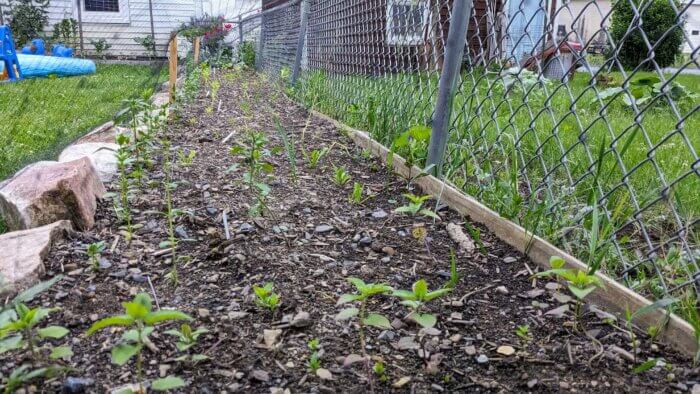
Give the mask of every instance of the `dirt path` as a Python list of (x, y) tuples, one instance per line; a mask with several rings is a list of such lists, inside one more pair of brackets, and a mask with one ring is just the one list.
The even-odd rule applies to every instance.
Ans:
[[(168, 229), (164, 215), (161, 156), (132, 200), (136, 223), (142, 225), (130, 247), (124, 242), (110, 202), (101, 203), (96, 229), (53, 248), (48, 274), (67, 273), (67, 278), (45, 295), (42, 302), (62, 307), (49, 321), (70, 327), (75, 355), (71, 363), (78, 376), (94, 378), (96, 392), (136, 381), (133, 367), (111, 365), (109, 351), (120, 335), (106, 330), (86, 338), (84, 332), (95, 319), (122, 312), (120, 303), (153, 286), (161, 307), (176, 307), (198, 318), (191, 325), (208, 327), (209, 331), (191, 351), (209, 356), (210, 360), (193, 365), (174, 361), (178, 355), (173, 340), (159, 329), (151, 338), (158, 351), (145, 351), (147, 378), (152, 379), (165, 372), (183, 377), (190, 383), (185, 392), (271, 392), (271, 388), (287, 388), (292, 392), (369, 392), (363, 361), (344, 367), (345, 356), (361, 353), (355, 321), (336, 321), (338, 296), (354, 289), (345, 279), (351, 276), (408, 290), (417, 279), (426, 279), (431, 289), (441, 288), (450, 277), (450, 251), (457, 247), (445, 230), (446, 224), (466, 221), (449, 209), (438, 209), (440, 220), (392, 213), (406, 202), (407, 182), (390, 174), (385, 167), (362, 152), (330, 124), (314, 118), (305, 130), (307, 114), (258, 77), (248, 73), (220, 76), (220, 111), (206, 111), (211, 100), (203, 96), (183, 110), (168, 130), (174, 150), (196, 150), (192, 165), (175, 164), (174, 206), (189, 213), (178, 218), (179, 285), (175, 287), (165, 277), (172, 267), (168, 253), (159, 253)], [(644, 339), (637, 360), (663, 356), (666, 366), (634, 375), (629, 336), (605, 322), (606, 315), (587, 312), (583, 320), (588, 336), (571, 329), (571, 312), (563, 312), (568, 297), (552, 283), (530, 279), (534, 264), (480, 228), (484, 249), (455, 254), (460, 281), (449, 295), (429, 303), (427, 309), (438, 317), (436, 327), (417, 336), (418, 326), (403, 319), (408, 311), (395, 297), (376, 297), (368, 307), (387, 316), (392, 329), (367, 328), (367, 353), (386, 366), (386, 383), (374, 376), (371, 386), (376, 392), (475, 392), (486, 391), (669, 392), (691, 388), (699, 376), (681, 359)], [(293, 182), (286, 150), (270, 152), (275, 174), (266, 181), (270, 187), (265, 216), (252, 219), (246, 215), (256, 196), (242, 179), (247, 163), (229, 152), (230, 146), (247, 141), (246, 129), (263, 132), (269, 141), (266, 149), (284, 146), (275, 122), (276, 116), (295, 146), (297, 179)], [(273, 314), (254, 305), (251, 286), (273, 281), (282, 306)], [(102, 255), (112, 266), (96, 272), (90, 270), (84, 251), (86, 244), (103, 239), (110, 250)], [(324, 379), (308, 372), (309, 340), (319, 339), (321, 367), (331, 373)], [(316, 169), (310, 169), (302, 151), (330, 148)], [(343, 186), (333, 183), (334, 166), (344, 166), (352, 180)], [(271, 350), (264, 345), (262, 330), (279, 328), (281, 333)], [(361, 205), (348, 202), (355, 181), (365, 186)], [(516, 335), (517, 326), (529, 326), (526, 340)], [(222, 216), (225, 210), (231, 238), (227, 240)], [(21, 360), (0, 365), (3, 374)], [(63, 381), (57, 380), (45, 388), (50, 392)], [(434, 199), (424, 205), (435, 209)], [(228, 143), (221, 143), (233, 131)]]

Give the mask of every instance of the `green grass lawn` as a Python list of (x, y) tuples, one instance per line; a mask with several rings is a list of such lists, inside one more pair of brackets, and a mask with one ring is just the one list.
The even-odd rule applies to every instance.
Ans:
[[(675, 212), (686, 226), (700, 217), (700, 178), (692, 172), (694, 152), (700, 152), (700, 113), (697, 99), (684, 101), (676, 107), (678, 114), (668, 105), (656, 105), (637, 117), (632, 109), (624, 105), (621, 95), (604, 109), (595, 99), (594, 82), (585, 73), (578, 73), (570, 83), (551, 82), (545, 87), (520, 86), (506, 94), (501, 78), (494, 73), (476, 72), (462, 74), (462, 82), (453, 103), (453, 123), (450, 134), (445, 172), (450, 180), (503, 215), (521, 223), (569, 250), (584, 260), (588, 257), (585, 237), (577, 236), (574, 243), (562, 240), (562, 228), (577, 227), (575, 220), (585, 206), (591, 189), (595, 187), (598, 196), (607, 195), (609, 211), (619, 210), (616, 220), (609, 224), (615, 231), (633, 219), (638, 206), (643, 212), (636, 217), (645, 225), (655, 246), (667, 241), (679, 228)], [(437, 75), (398, 74), (380, 77), (340, 76), (330, 77), (320, 73), (305, 75), (301, 89), (296, 93), (308, 104), (353, 126), (370, 131), (375, 139), (389, 146), (398, 134), (415, 125), (429, 125), (437, 91)], [(634, 249), (648, 250), (639, 229), (631, 226), (617, 236), (625, 255), (634, 263)], [(528, 217), (536, 207), (531, 201), (517, 202), (517, 196), (528, 189), (536, 192), (536, 203), (546, 205), (550, 214), (543, 222), (533, 226)], [(672, 79), (694, 93), (700, 93), (700, 75), (680, 75)], [(669, 287), (689, 278), (681, 263), (664, 273)], [(610, 273), (620, 272), (619, 258), (609, 258), (607, 268)], [(699, 234), (691, 228), (687, 235), (689, 244), (700, 245)], [(605, 149), (596, 188), (594, 182), (600, 148)], [(425, 152), (425, 145), (414, 144), (413, 149), (420, 152), (398, 152), (421, 157)], [(644, 286), (659, 295), (658, 283), (645, 281)], [(618, 83), (623, 79), (619, 73), (612, 73), (613, 80)], [(633, 79), (652, 76), (648, 73), (637, 73)]]
[[(159, 79), (161, 69), (148, 66), (116, 65), (98, 65), (96, 74), (78, 77), (30, 79), (14, 83), (0, 83), (0, 180), (7, 178), (26, 164), (40, 160), (56, 159), (63, 148), (95, 127), (112, 119), (122, 107), (122, 100), (142, 95), (145, 90), (154, 88)], [(4, 225), (0, 217), (0, 233), (4, 232)]]

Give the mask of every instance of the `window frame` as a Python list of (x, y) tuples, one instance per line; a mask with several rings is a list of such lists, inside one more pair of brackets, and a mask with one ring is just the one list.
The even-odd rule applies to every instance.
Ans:
[[(422, 45), (424, 42), (424, 35), (425, 27), (429, 22), (430, 17), (429, 0), (387, 0), (386, 15), (386, 42), (390, 45), (400, 45), (409, 46)], [(394, 34), (393, 16), (392, 7), (397, 6), (414, 6), (422, 8), (421, 29), (419, 34), (412, 35), (404, 34)]]
[[(129, 0), (118, 0), (119, 12), (109, 11), (92, 11), (86, 10), (85, 1), (80, 1), (80, 7), (81, 17), (83, 22), (92, 23), (128, 24), (130, 23), (130, 17)], [(75, 13), (77, 18), (77, 9)]]

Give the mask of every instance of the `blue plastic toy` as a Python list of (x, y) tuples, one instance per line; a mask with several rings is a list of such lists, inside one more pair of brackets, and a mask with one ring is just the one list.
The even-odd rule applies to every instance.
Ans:
[(52, 48), (52, 55), (58, 57), (70, 58), (73, 54), (73, 49), (69, 47), (64, 46), (60, 44), (55, 44)]
[(45, 44), (43, 40), (41, 39), (34, 39), (31, 41), (31, 45), (28, 45), (22, 48), (21, 53), (23, 54), (27, 54), (44, 55), (45, 53)]
[(22, 72), (18, 60), (11, 31), (9, 27), (1, 24), (0, 29), (0, 63), (7, 75), (8, 80), (15, 81), (22, 78)]

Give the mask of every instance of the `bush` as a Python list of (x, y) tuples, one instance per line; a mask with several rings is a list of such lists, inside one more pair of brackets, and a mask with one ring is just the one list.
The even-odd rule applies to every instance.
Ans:
[(38, 5), (34, 5), (32, 0), (18, 0), (18, 3), (12, 9), (10, 27), (14, 35), (16, 47), (20, 48), (32, 39), (42, 36), (44, 28), (48, 23), (48, 13), (46, 9), (46, 3), (42, 3)]
[(242, 63), (248, 67), (252, 68), (255, 64), (255, 51), (253, 43), (249, 41), (244, 41), (239, 47), (239, 58)]
[[(672, 65), (676, 57), (681, 51), (681, 46), (683, 42), (683, 23), (678, 23), (679, 18), (669, 0), (618, 0), (614, 3), (611, 30), (611, 34), (616, 46), (622, 45), (619, 51), (619, 60), (625, 68), (635, 68), (649, 57), (649, 48), (643, 39), (644, 35), (652, 46), (661, 40), (654, 50), (654, 61), (661, 67), (667, 67)], [(634, 21), (634, 13), (631, 2), (637, 10), (641, 12), (641, 27), (639, 20)], [(649, 70), (654, 69), (653, 62), (648, 61), (641, 68)], [(673, 0), (677, 8), (680, 9), (680, 4), (678, 0)], [(631, 24), (633, 27), (629, 33), (627, 32)]]

